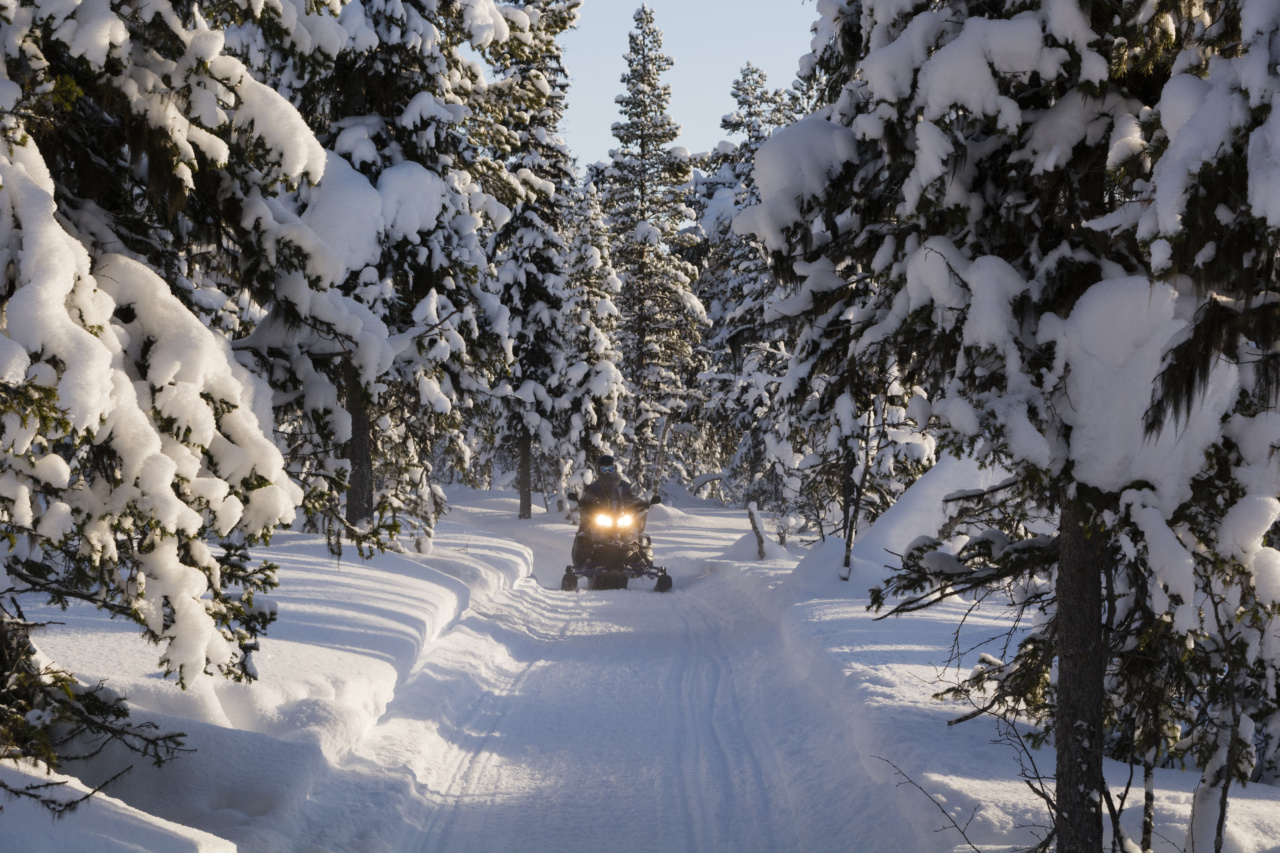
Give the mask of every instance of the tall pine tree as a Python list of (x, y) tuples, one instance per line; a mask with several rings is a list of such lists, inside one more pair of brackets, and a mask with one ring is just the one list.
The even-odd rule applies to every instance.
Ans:
[(635, 29), (629, 34), (628, 69), (621, 79), (627, 91), (616, 99), (625, 120), (612, 125), (619, 147), (611, 152), (610, 162), (597, 178), (611, 232), (613, 262), (621, 280), (619, 344), (632, 394), (624, 404), (630, 447), (631, 476), (638, 482), (655, 486), (666, 475), (664, 451), (673, 427), (689, 414), (696, 393), (697, 345), (706, 312), (692, 290), (698, 271), (680, 256), (683, 224), (694, 215), (685, 200), (692, 172), (687, 151), (672, 146), (680, 130), (668, 112), (671, 87), (660, 80), (673, 61), (662, 52), (662, 38), (651, 9), (643, 5), (634, 15)]
[[(1164, 359), (1145, 423), (1153, 436), (1179, 435), (1198, 443), (1197, 432), (1208, 432), (1204, 411), (1221, 413), (1203, 469), (1193, 481), (1192, 494), (1167, 521), (1184, 548), (1170, 552), (1148, 547), (1157, 596), (1182, 565), (1193, 567), (1198, 620), (1162, 621), (1158, 607), (1133, 607), (1162, 654), (1142, 675), (1160, 684), (1170, 700), (1161, 707), (1148, 702), (1146, 716), (1165, 722), (1165, 741), (1147, 734), (1154, 754), (1192, 752), (1203, 773), (1193, 802), (1187, 850), (1223, 849), (1229, 790), (1234, 782), (1276, 778), (1280, 763), (1280, 721), (1276, 697), (1280, 652), (1268, 638), (1276, 636), (1280, 594), (1275, 582), (1274, 524), (1279, 516), (1280, 468), (1271, 449), (1280, 444), (1280, 427), (1273, 410), (1280, 393), (1280, 319), (1274, 286), (1280, 222), (1274, 191), (1280, 159), (1274, 110), (1279, 16), (1270, 4), (1231, 1), (1169, 18), (1170, 38), (1180, 51), (1153, 111), (1118, 134), (1111, 164), (1129, 204), (1097, 228), (1143, 243), (1153, 277), (1177, 294), (1181, 317), (1191, 320)], [(1144, 529), (1161, 530), (1149, 509), (1141, 519)], [(1134, 729), (1143, 735), (1160, 728), (1153, 725)]]
[(736, 144), (725, 141), (701, 164), (708, 174), (699, 177), (696, 205), (705, 251), (697, 284), (698, 296), (706, 309), (709, 327), (701, 341), (706, 368), (700, 383), (705, 392), (699, 410), (704, 446), (700, 457), (709, 474), (719, 473), (722, 495), (760, 501), (762, 488), (756, 437), (746, 438), (760, 420), (778, 373), (775, 349), (762, 315), (763, 299), (775, 288), (765, 249), (756, 239), (734, 233), (731, 226), (739, 211), (759, 201), (753, 174), (755, 152), (773, 129), (786, 122), (782, 92), (767, 90), (765, 73), (748, 62), (731, 88), (737, 109), (721, 119), (721, 129), (742, 139)]
[(558, 460), (560, 488), (570, 485), (585, 487), (584, 474), (600, 454), (612, 453), (624, 430), (620, 406), (627, 393), (626, 380), (618, 366), (623, 360), (616, 344), (619, 318), (617, 303), (622, 285), (613, 267), (609, 243), (610, 235), (595, 187), (590, 185), (576, 195), (570, 218), (572, 238), (568, 254), (569, 289), (562, 313), (565, 323), (567, 350), (576, 354), (576, 361), (566, 361), (562, 371), (565, 388), (572, 389), (568, 435)]
[[(1100, 850), (1107, 791), (1101, 772), (1109, 707), (1103, 693), (1124, 678), (1121, 653), (1136, 637), (1103, 600), (1103, 588), (1149, 591), (1153, 609), (1182, 633), (1194, 627), (1190, 573), (1157, 565), (1174, 515), (1204, 461), (1202, 439), (1144, 445), (1142, 415), (1160, 353), (1178, 334), (1171, 294), (1151, 287), (1136, 239), (1112, 239), (1084, 225), (1114, 212), (1121, 198), (1107, 172), (1113, 137), (1135, 122), (1167, 76), (1172, 56), (1166, 32), (1137, 10), (1034, 3), (1005, 7), (950, 1), (940, 7), (882, 8), (827, 3), (817, 30), (828, 39), (815, 61), (834, 83), (828, 109), (776, 134), (763, 150), (758, 175), (766, 202), (746, 218), (771, 248), (792, 252), (791, 310), (812, 330), (813, 347), (798, 342), (790, 372), (798, 387), (813, 382), (816, 356), (826, 351), (845, 365), (830, 391), (845, 396), (869, 379), (890, 391), (893, 382), (925, 391), (914, 420), (931, 419), (945, 445), (1012, 473), (1000, 489), (980, 494), (940, 538), (918, 542), (886, 589), (875, 591), (877, 605), (901, 594), (898, 609), (913, 609), (956, 594), (1002, 592), (1016, 609), (1043, 608), (1045, 616), (1021, 643), (1017, 657), (981, 683), (997, 697), (977, 702), (1030, 715), (1051, 732), (1057, 752), (1055, 843), (1064, 851)], [(853, 392), (851, 406), (818, 405), (838, 422), (842, 408), (864, 419), (866, 404)], [(1051, 512), (1059, 530), (1054, 538), (1036, 533), (1033, 513)]]
[[(436, 465), (465, 469), (470, 453), (462, 412), (476, 405), (505, 363), (506, 313), (481, 272), (487, 262), (480, 230), (483, 221), (504, 222), (510, 212), (481, 187), (479, 178), (500, 174), (489, 186), (502, 185), (501, 170), (477, 148), (467, 125), (479, 121), (484, 82), (467, 50), (486, 51), (511, 35), (507, 15), (524, 24), (523, 14), (485, 1), (466, 6), (434, 1), (347, 4), (335, 23), (325, 8), (297, 16), (293, 34), (333, 50), (330, 60), (301, 66), (271, 46), (272, 27), (239, 26), (232, 42), (266, 81), (289, 94), (327, 149), (326, 180), (297, 194), (292, 211), (298, 224), (314, 235), (307, 275), (326, 288), (309, 305), (328, 322), (299, 324), (267, 319), (244, 344), (268, 371), (289, 381), (279, 398), (295, 470), (313, 497), (309, 509), (331, 533), (349, 532), (359, 539), (368, 531), (414, 525), (424, 548), (443, 505)], [(346, 489), (345, 508), (338, 504), (341, 489)]]
[[(324, 174), (324, 154), (289, 102), (250, 76), (242, 63), (223, 51), (223, 34), (209, 28), (200, 3), (175, 8), (163, 0), (140, 8), (33, 3), (10, 9), (0, 19), (6, 61), (0, 69), (0, 265), (6, 270), (0, 312), (0, 724), (0, 758), (56, 766), (87, 739), (119, 741), (157, 761), (171, 756), (179, 739), (130, 724), (122, 697), (79, 680), (37, 656), (38, 635), (23, 614), (23, 602), (87, 602), (132, 623), (159, 646), (160, 666), (185, 686), (207, 673), (248, 680), (256, 676), (250, 653), (275, 613), (255, 595), (276, 585), (273, 566), (251, 564), (247, 548), (293, 517), (300, 496), (271, 437), (270, 390), (238, 363), (223, 333), (234, 329), (238, 307), (257, 297), (265, 305), (278, 272), (300, 270), (306, 252), (266, 214), (289, 191)], [(57, 812), (70, 806), (53, 785), (14, 792), (39, 799)]]
[[(514, 464), (520, 501), (519, 518), (530, 518), (535, 477), (544, 492), (563, 492), (568, 463), (576, 461), (584, 433), (610, 427), (609, 420), (583, 419), (597, 404), (616, 405), (617, 382), (582, 382), (599, 358), (594, 341), (581, 332), (582, 314), (573, 308), (577, 298), (568, 236), (575, 227), (576, 176), (572, 158), (558, 130), (564, 111), (567, 81), (557, 37), (577, 22), (579, 1), (546, 0), (523, 7), (530, 20), (528, 41), (510, 39), (498, 59), (500, 77), (487, 91), (495, 122), (503, 128), (510, 148), (502, 153), (506, 171), (521, 183), (522, 199), (516, 203), (511, 219), (492, 236), (492, 258), (497, 292), (510, 313), (511, 376), (508, 385), (490, 401), (495, 418), (494, 441), (500, 460)], [(601, 445), (605, 437), (597, 432), (586, 442)]]

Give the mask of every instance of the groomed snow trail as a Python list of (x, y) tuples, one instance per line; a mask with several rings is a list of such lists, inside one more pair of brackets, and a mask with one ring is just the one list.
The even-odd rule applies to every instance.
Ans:
[[(882, 622), (866, 611), (866, 589), (885, 579), (887, 557), (942, 520), (941, 499), (973, 478), (943, 460), (854, 544), (855, 577), (846, 584), (837, 578), (843, 543), (816, 544), (799, 556), (774, 547), (761, 562), (743, 514), (683, 498), (676, 508), (656, 507), (649, 521), (658, 557), (673, 573), (675, 592), (562, 593), (557, 589), (574, 528), (545, 514), (519, 522), (511, 493), (457, 490), (430, 556), (387, 552), (370, 561), (334, 558), (320, 537), (281, 532), (262, 555), (280, 563), (279, 619), (255, 656), (262, 680), (246, 685), (211, 679), (184, 691), (155, 672), (157, 652), (124, 620), (110, 620), (89, 605), (27, 613), (50, 627), (39, 635), (40, 649), (91, 683), (105, 679), (163, 731), (184, 731), (194, 752), (158, 768), (142, 764), (50, 830), (47, 813), (20, 800), (0, 798), (0, 850), (30, 853), (345, 853), (598, 853), (602, 851), (824, 853), (956, 853), (973, 849), (948, 822), (959, 821), (975, 848), (1027, 850), (1042, 838), (1048, 812), (1019, 776), (1019, 765), (988, 720), (950, 726), (958, 708), (933, 698), (945, 680), (966, 671), (980, 650), (1001, 656), (1008, 614), (955, 602)], [(1226, 849), (1234, 853), (1280, 853), (1280, 790), (1253, 784), (1233, 791)], [(1159, 853), (1181, 850), (1198, 773), (1157, 772), (1157, 833)], [(137, 758), (110, 748), (63, 779), (84, 793)], [(11, 785), (50, 781), (42, 772), (8, 764), (0, 773)], [(968, 659), (942, 673), (960, 623)], [(1128, 766), (1106, 763), (1116, 798), (1132, 778)], [(1132, 836), (1139, 834), (1141, 810), (1129, 807), (1123, 817)], [(897, 766), (930, 795), (905, 784)]]
[[(917, 843), (898, 814), (894, 792), (869, 783), (851, 736), (851, 721), (813, 689), (782, 646), (777, 626), (731, 576), (705, 573), (703, 557), (724, 549), (726, 531), (720, 518), (712, 529), (678, 513), (665, 525), (651, 525), (657, 554), (673, 569), (678, 590), (662, 596), (646, 589), (568, 594), (546, 588), (548, 576), (561, 569), (571, 527), (552, 523), (503, 524), (533, 550), (536, 575), (472, 608), (449, 633), (427, 648), (380, 720), (329, 784), (312, 794), (309, 849), (385, 849), (397, 851), (762, 851), (915, 850)], [(386, 791), (354, 797), (358, 803), (389, 801), (385, 816), (348, 814), (335, 821), (361, 779)]]

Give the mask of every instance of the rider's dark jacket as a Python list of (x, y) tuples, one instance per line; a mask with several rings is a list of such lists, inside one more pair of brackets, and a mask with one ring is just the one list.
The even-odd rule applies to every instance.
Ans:
[(634, 498), (635, 492), (633, 485), (618, 474), (602, 475), (584, 488), (579, 504), (582, 515), (582, 521), (585, 526), (588, 512), (602, 506), (608, 506), (612, 501), (624, 502)]
[[(580, 515), (580, 526), (573, 545), (572, 558), (575, 566), (583, 565), (589, 555), (590, 545), (588, 527), (593, 516), (600, 508), (608, 508), (615, 501), (622, 504), (635, 499), (636, 495), (635, 487), (620, 475), (615, 473), (602, 475), (584, 488), (578, 504)], [(639, 533), (643, 533), (643, 515), (641, 517)]]

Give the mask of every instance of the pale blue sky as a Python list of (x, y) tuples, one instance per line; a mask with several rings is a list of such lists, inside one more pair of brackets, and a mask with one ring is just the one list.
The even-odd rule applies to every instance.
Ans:
[[(710, 150), (724, 135), (719, 126), (721, 117), (734, 108), (729, 89), (747, 60), (766, 71), (771, 88), (788, 85), (794, 78), (800, 57), (809, 51), (809, 26), (817, 16), (813, 0), (647, 0), (664, 38), (664, 51), (676, 64), (663, 78), (672, 88), (671, 114), (684, 130), (679, 143), (697, 152)], [(641, 0), (585, 0), (578, 29), (564, 35), (561, 40), (571, 84), (562, 131), (581, 168), (606, 157), (609, 149), (617, 146), (609, 128), (620, 118), (614, 98), (621, 93), (628, 33), (634, 28), (633, 16)]]

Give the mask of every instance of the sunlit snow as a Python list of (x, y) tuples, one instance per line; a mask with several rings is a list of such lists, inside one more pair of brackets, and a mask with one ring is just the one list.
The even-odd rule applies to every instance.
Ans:
[[(686, 498), (650, 511), (656, 555), (675, 577), (675, 589), (564, 593), (557, 588), (574, 527), (550, 512), (517, 523), (515, 494), (454, 490), (431, 557), (385, 554), (369, 562), (333, 558), (316, 538), (290, 533), (278, 535), (268, 553), (281, 564), (280, 618), (255, 658), (262, 679), (253, 685), (201, 682), (185, 693), (153, 674), (155, 652), (128, 627), (83, 608), (38, 614), (61, 622), (38, 638), (41, 649), (89, 679), (105, 678), (162, 728), (185, 731), (195, 751), (159, 771), (141, 766), (51, 830), (45, 813), (20, 802), (4, 802), (5, 849), (32, 851), (627, 851), (949, 851), (969, 848), (939, 807), (984, 851), (1033, 844), (1049, 817), (1019, 777), (1016, 757), (987, 719), (947, 726), (968, 709), (932, 699), (943, 683), (976, 663), (977, 648), (950, 670), (945, 665), (963, 603), (876, 623), (866, 609), (866, 590), (885, 576), (889, 555), (941, 518), (941, 497), (974, 474), (965, 464), (944, 460), (858, 541), (851, 581), (838, 580), (843, 544), (836, 539), (801, 552), (770, 546), (768, 560), (758, 561), (745, 513)], [(1227, 850), (1242, 853), (1270, 850), (1280, 833), (1280, 795), (1269, 785), (1235, 791)], [(1164, 838), (1182, 838), (1197, 773), (1157, 772), (1157, 830)], [(1000, 612), (979, 610), (967, 618), (964, 649), (1003, 630)], [(111, 758), (69, 770), (91, 785), (107, 771)], [(1128, 768), (1110, 763), (1107, 776), (1118, 794)], [(1124, 812), (1128, 829), (1138, 832), (1139, 807)]]

